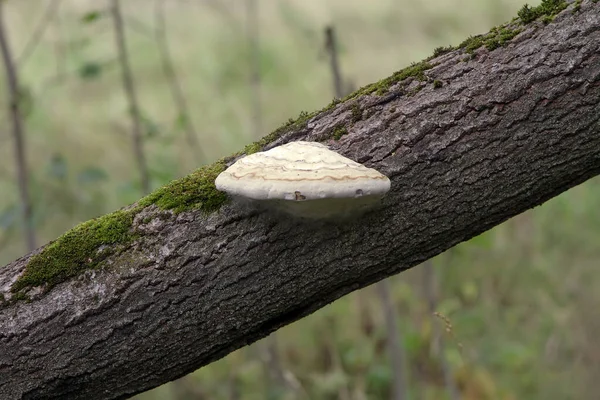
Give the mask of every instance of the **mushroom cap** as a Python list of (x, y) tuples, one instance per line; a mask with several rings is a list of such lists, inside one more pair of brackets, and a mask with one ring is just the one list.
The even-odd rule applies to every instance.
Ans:
[[(365, 205), (365, 200), (378, 200), (390, 190), (390, 180), (384, 175), (375, 170), (353, 161), (330, 150), (323, 143), (296, 141), (276, 147), (267, 151), (252, 154), (240, 159), (220, 174), (215, 181), (216, 188), (231, 195), (254, 200), (281, 200), (286, 202), (306, 202), (329, 199), (348, 199), (347, 206), (353, 203)], [(360, 201), (352, 199), (358, 198), (364, 198)]]

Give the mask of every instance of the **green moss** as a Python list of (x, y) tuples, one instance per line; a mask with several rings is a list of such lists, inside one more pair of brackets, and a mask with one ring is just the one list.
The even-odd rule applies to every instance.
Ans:
[(504, 26), (502, 27), (494, 27), (486, 35), (471, 36), (462, 42), (459, 47), (464, 49), (468, 54), (473, 54), (475, 50), (483, 46), (485, 46), (490, 51), (505, 45), (507, 43), (523, 30), (517, 27), (510, 27)]
[(352, 122), (355, 123), (361, 120), (362, 120), (362, 111), (360, 107), (357, 103), (354, 103), (351, 108), (352, 116)]
[[(216, 176), (225, 169), (226, 160), (222, 160), (212, 165), (204, 167), (181, 179), (175, 181), (159, 189), (139, 201), (136, 207), (125, 211), (121, 210), (81, 224), (51, 243), (39, 254), (32, 257), (23, 274), (11, 287), (11, 291), (15, 293), (10, 300), (29, 300), (28, 296), (20, 290), (26, 288), (45, 284), (49, 288), (80, 273), (81, 271), (99, 266), (101, 262), (116, 251), (115, 246), (131, 243), (137, 236), (132, 230), (133, 218), (143, 207), (155, 205), (164, 210), (171, 210), (176, 213), (194, 209), (210, 212), (214, 211), (227, 201), (227, 195), (216, 190), (214, 183)], [(323, 109), (310, 113), (302, 112), (297, 119), (291, 119), (281, 127), (263, 138), (245, 147), (244, 151), (233, 155), (228, 160), (243, 154), (250, 154), (260, 151), (266, 146), (291, 130), (299, 130), (314, 116), (332, 109), (340, 103), (364, 95), (376, 94), (381, 95), (386, 93), (391, 86), (411, 77), (421, 81), (426, 81), (425, 72), (435, 66), (428, 62), (433, 58), (457, 49), (462, 48), (473, 57), (474, 50), (482, 46), (492, 50), (504, 45), (522, 31), (521, 25), (540, 19), (545, 22), (549, 22), (568, 5), (564, 0), (543, 0), (538, 7), (523, 6), (516, 19), (506, 26), (493, 28), (488, 34), (469, 37), (457, 47), (439, 47), (435, 49), (432, 56), (421, 62), (412, 64), (389, 77), (359, 89), (342, 100), (335, 99)], [(332, 137), (337, 140), (348, 133), (346, 126), (335, 127)], [(352, 121), (356, 122), (362, 119), (362, 111), (356, 103), (352, 108)], [(434, 88), (442, 87), (442, 82), (434, 79), (433, 84)], [(419, 85), (412, 91), (414, 95), (426, 85)], [(582, 0), (577, 0), (573, 9), (578, 10)], [(108, 245), (104, 250), (100, 250), (103, 245)], [(599, 0), (591, 0), (595, 3)]]
[(49, 288), (69, 278), (78, 274), (85, 269), (94, 268), (109, 255), (114, 252), (113, 247), (109, 247), (104, 251), (98, 251), (102, 245), (113, 245), (118, 243), (125, 244), (130, 242), (136, 237), (131, 231), (134, 211), (119, 211), (82, 223), (69, 231), (50, 244), (40, 253), (31, 258), (23, 274), (11, 287), (11, 291), (15, 293), (24, 288), (46, 284)]
[(138, 202), (138, 206), (144, 207), (146, 206), (155, 205), (164, 210), (172, 210), (177, 213), (197, 209), (206, 212), (212, 212), (219, 208), (227, 199), (225, 193), (218, 191), (215, 186), (214, 182), (219, 173), (225, 170), (226, 166), (222, 160), (211, 165), (205, 166), (189, 175), (174, 181), (158, 189)]
[(485, 42), (485, 46), (490, 51), (503, 46), (511, 40), (518, 34), (522, 31), (520, 28), (512, 29), (505, 27), (494, 27), (490, 32)]
[(15, 293), (11, 298), (9, 303), (14, 303), (18, 301), (25, 301), (29, 302), (30, 301), (30, 297), (26, 294), (22, 292), (17, 292), (19, 293)]
[(445, 47), (441, 46), (436, 48), (435, 48), (432, 55), (429, 59), (432, 59), (439, 56), (450, 52), (456, 49), (454, 46), (447, 46)]
[(503, 26), (492, 28), (487, 34), (467, 37), (458, 47), (463, 49), (468, 53), (472, 55), (476, 49), (484, 46), (491, 51), (503, 46), (511, 40), (523, 30), (522, 25), (527, 24), (541, 18), (542, 22), (547, 23), (551, 21), (561, 11), (565, 9), (568, 5), (565, 0), (542, 0), (542, 3), (535, 8), (525, 4), (518, 13), (518, 18), (514, 19), (509, 23)]
[(298, 128), (313, 117), (321, 113), (333, 108), (336, 104), (340, 103), (340, 99), (334, 99), (330, 104), (321, 110), (310, 113), (303, 111), (300, 114), (296, 119), (289, 119), (284, 125), (257, 141), (246, 146), (243, 151), (233, 155), (229, 158), (232, 158), (243, 155), (249, 155), (261, 151), (264, 147), (277, 139), (290, 130)]
[[(227, 199), (225, 193), (216, 190), (214, 183), (217, 175), (225, 169), (225, 165), (222, 161), (206, 166), (183, 178), (172, 182), (140, 200), (135, 207), (125, 210), (119, 210), (101, 217), (80, 224), (49, 244), (42, 252), (32, 257), (27, 265), (23, 274), (11, 287), (11, 291), (17, 293), (25, 288), (45, 285), (48, 289), (88, 269), (96, 268), (109, 256), (119, 250), (118, 245), (127, 245), (140, 236), (132, 231), (134, 216), (144, 207), (155, 205), (162, 209), (177, 212), (198, 209), (207, 212), (216, 211)], [(149, 223), (149, 216), (143, 220)]]
[(422, 90), (425, 86), (426, 85), (418, 85), (412, 89), (411, 90), (407, 92), (407, 96), (413, 96), (415, 95)]
[(581, 8), (582, 0), (576, 0), (574, 4), (573, 10), (574, 14), (575, 12), (579, 12)]
[(473, 53), (473, 51), (482, 46), (483, 46), (484, 42), (482, 34), (477, 36), (470, 36), (462, 42), (459, 45), (459, 47), (464, 49), (467, 53)]
[(253, 154), (260, 151), (261, 150), (261, 146), (256, 142), (255, 142), (245, 146), (244, 151), (245, 154), (248, 155)]
[(519, 17), (523, 23), (529, 23), (533, 21), (538, 18), (538, 16), (528, 4), (525, 4), (518, 12)]
[(407, 67), (401, 70), (396, 72), (391, 76), (383, 79), (375, 83), (362, 87), (342, 100), (342, 102), (364, 95), (369, 95), (374, 93), (378, 95), (382, 95), (386, 93), (391, 86), (404, 80), (411, 77), (424, 82), (427, 79), (424, 72), (434, 67), (435, 66), (427, 61), (429, 60), (425, 60), (418, 63), (414, 63)]
[(421, 62), (419, 63), (415, 63), (404, 69), (393, 74), (392, 76), (380, 81), (381, 83), (377, 89), (378, 94), (382, 94), (386, 92), (389, 88), (391, 86), (410, 77), (413, 77), (420, 81), (424, 81), (427, 79), (424, 73), (426, 70), (430, 69), (434, 66), (427, 62)]
[(338, 140), (343, 136), (347, 134), (348, 132), (345, 126), (336, 126), (333, 132), (332, 137), (333, 139)]
[(535, 7), (530, 7), (527, 3), (518, 11), (518, 16), (524, 24), (526, 24), (536, 20), (542, 16), (542, 21), (546, 23), (552, 21), (557, 14), (568, 6), (567, 2), (563, 0), (542, 0), (541, 4)]
[(434, 80), (433, 82), (433, 86), (435, 89), (440, 88), (444, 85), (443, 84), (440, 80)]

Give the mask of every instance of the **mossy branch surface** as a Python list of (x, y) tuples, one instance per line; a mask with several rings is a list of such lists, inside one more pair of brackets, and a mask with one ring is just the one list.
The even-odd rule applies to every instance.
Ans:
[(14, 293), (28, 287), (38, 286), (44, 284), (49, 288), (87, 269), (95, 267), (109, 255), (112, 254), (112, 250), (102, 251), (100, 247), (130, 242), (135, 237), (130, 231), (134, 214), (129, 212), (117, 211), (105, 216), (87, 221), (75, 227), (50, 244), (40, 253), (32, 257), (23, 274), (13, 285), (11, 289)]
[[(80, 224), (50, 244), (37, 255), (32, 256), (22, 276), (12, 285), (11, 290), (18, 297), (23, 289), (44, 285), (47, 289), (76, 275), (87, 269), (98, 267), (108, 256), (115, 253), (119, 245), (126, 246), (140, 236), (133, 231), (133, 220), (136, 214), (146, 207), (154, 205), (161, 209), (178, 213), (197, 209), (209, 213), (218, 209), (228, 199), (225, 194), (216, 190), (214, 181), (218, 174), (226, 168), (226, 160), (221, 160), (213, 164), (202, 168), (187, 176), (158, 189), (142, 199), (132, 208), (115, 212)], [(458, 46), (441, 47), (434, 50), (433, 55), (421, 62), (413, 64), (376, 83), (370, 84), (341, 99), (335, 99), (325, 108), (311, 113), (303, 112), (295, 119), (291, 119), (277, 130), (257, 141), (245, 147), (244, 151), (233, 155), (229, 159), (258, 152), (287, 132), (302, 129), (310, 119), (335, 107), (339, 104), (364, 95), (384, 95), (391, 86), (410, 78), (422, 81), (429, 80), (424, 72), (436, 66), (429, 61), (446, 53), (461, 49), (472, 55), (476, 49), (484, 46), (490, 51), (505, 45), (523, 30), (523, 26), (541, 18), (546, 24), (569, 5), (565, 0), (543, 0), (539, 6), (531, 7), (525, 4), (518, 14), (518, 18), (503, 26), (494, 28), (487, 34), (468, 38)], [(347, 127), (339, 126), (332, 133), (332, 138), (339, 139), (347, 133)], [(361, 109), (356, 104), (352, 110), (352, 122), (361, 120)], [(433, 80), (433, 88), (441, 88), (441, 82)], [(413, 94), (424, 87), (420, 86)]]
[(85, 222), (75, 227), (48, 245), (38, 254), (32, 256), (23, 273), (11, 287), (13, 294), (31, 287), (44, 286), (46, 290), (88, 269), (97, 268), (109, 256), (131, 243), (140, 236), (133, 228), (133, 221), (136, 214), (146, 207), (154, 205), (163, 210), (170, 210), (176, 213), (197, 209), (207, 213), (215, 211), (227, 200), (226, 195), (215, 188), (214, 181), (217, 175), (225, 169), (225, 164), (220, 161), (214, 164), (206, 166), (183, 178), (174, 181), (143, 198), (133, 208), (117, 211)]
[(138, 202), (137, 207), (144, 207), (155, 205), (164, 210), (171, 210), (176, 213), (197, 209), (209, 213), (218, 209), (227, 199), (226, 195), (216, 189), (214, 182), (216, 178), (226, 168), (224, 161), (219, 161), (211, 165), (206, 166), (187, 176), (174, 181), (169, 184), (158, 189), (142, 199)]

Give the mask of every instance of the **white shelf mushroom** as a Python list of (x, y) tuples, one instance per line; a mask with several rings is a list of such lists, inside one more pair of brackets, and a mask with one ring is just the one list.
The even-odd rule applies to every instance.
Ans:
[(310, 218), (323, 218), (353, 216), (377, 205), (379, 201), (390, 189), (390, 180), (386, 176), (375, 170), (353, 161), (330, 150), (322, 143), (297, 141), (276, 147), (268, 151), (255, 153), (240, 159), (220, 174), (215, 180), (216, 188), (227, 193), (235, 198), (247, 199), (260, 204), (270, 206), (295, 216)]

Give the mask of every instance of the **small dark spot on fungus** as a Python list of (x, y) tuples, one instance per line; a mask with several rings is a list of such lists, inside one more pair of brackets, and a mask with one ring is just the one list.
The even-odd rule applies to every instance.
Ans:
[(433, 85), (433, 86), (435, 89), (440, 88), (444, 85), (443, 84), (440, 80), (434, 80)]
[(295, 192), (295, 199), (298, 200), (306, 200), (306, 197), (305, 196), (300, 193), (302, 192), (296, 191)]

